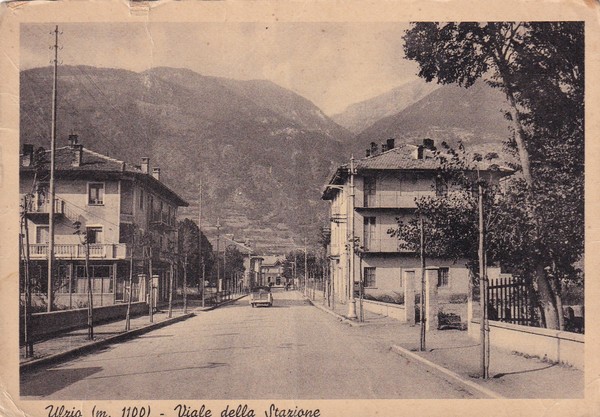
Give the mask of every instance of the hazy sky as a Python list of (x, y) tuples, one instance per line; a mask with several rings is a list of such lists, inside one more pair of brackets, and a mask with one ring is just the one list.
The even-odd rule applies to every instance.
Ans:
[[(86, 23), (82, 24), (60, 24), (59, 28), (63, 33), (60, 37), (60, 59), (65, 66), (81, 64), (104, 67), (123, 68), (139, 72), (154, 66), (167, 66), (188, 68), (204, 75), (220, 76), (237, 79), (267, 79), (292, 90), (309, 99), (329, 115), (342, 111), (347, 105), (375, 96), (416, 78), (417, 65), (402, 58), (402, 34), (409, 24), (389, 23), (278, 23), (272, 24), (236, 23)], [(23, 69), (49, 65), (52, 52), (48, 47), (53, 44), (53, 37), (50, 33), (55, 26), (48, 24), (22, 24), (21, 29), (21, 65)]]

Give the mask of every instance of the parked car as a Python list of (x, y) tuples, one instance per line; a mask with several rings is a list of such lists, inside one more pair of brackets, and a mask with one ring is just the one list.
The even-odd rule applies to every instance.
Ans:
[(267, 286), (259, 286), (261, 287), (256, 287), (251, 290), (249, 303), (252, 307), (256, 307), (258, 305), (265, 305), (269, 307), (273, 305), (273, 296), (271, 292), (271, 288)]

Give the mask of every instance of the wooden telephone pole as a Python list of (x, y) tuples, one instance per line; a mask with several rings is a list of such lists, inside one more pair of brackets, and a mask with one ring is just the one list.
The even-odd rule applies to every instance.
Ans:
[(57, 113), (57, 79), (58, 57), (58, 38), (59, 34), (58, 25), (56, 25), (54, 30), (55, 42), (52, 48), (54, 49), (53, 72), (52, 107), (51, 136), (51, 149), (50, 172), (49, 195), (50, 202), (49, 213), (49, 224), (48, 257), (48, 262), (47, 285), (48, 289), (47, 302), (47, 311), (50, 312), (54, 303), (53, 294), (54, 259), (55, 211), (55, 153), (56, 149)]

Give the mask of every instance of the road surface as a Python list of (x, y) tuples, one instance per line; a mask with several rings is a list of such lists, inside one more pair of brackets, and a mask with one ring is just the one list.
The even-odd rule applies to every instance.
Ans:
[(365, 327), (351, 327), (309, 304), (298, 292), (275, 291), (272, 308), (251, 308), (246, 298), (209, 312), (199, 312), (197, 316), (65, 363), (23, 375), (21, 382), (21, 398), (26, 399), (214, 399), (321, 399), (472, 398), (476, 395), (391, 352), (389, 341), (377, 338)]

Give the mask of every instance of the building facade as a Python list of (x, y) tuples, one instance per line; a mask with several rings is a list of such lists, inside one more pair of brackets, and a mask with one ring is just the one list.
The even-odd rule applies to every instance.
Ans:
[[(87, 304), (88, 281), (85, 267), (86, 249), (88, 256), (94, 307), (128, 301), (130, 270), (133, 283), (131, 290), (133, 301), (148, 301), (150, 292), (150, 266), (152, 271), (153, 302), (167, 301), (170, 276), (177, 246), (176, 216), (178, 207), (189, 205), (184, 200), (160, 181), (160, 167), (151, 169), (149, 158), (142, 158), (141, 165), (137, 166), (97, 153), (78, 144), (76, 135), (70, 135), (68, 146), (56, 148), (55, 160), (54, 271), (51, 285), (55, 308), (77, 308)], [(49, 220), (50, 213), (49, 178), (49, 151), (40, 157), (46, 160), (43, 164), (35, 163), (34, 148), (24, 144), (20, 170), (20, 192), (22, 199), (26, 196), (27, 206), (22, 223), (23, 241), (22, 260), (29, 258), (29, 275), (35, 302), (46, 303), (48, 292)], [(77, 235), (76, 224), (85, 233)], [(87, 246), (83, 237), (87, 237)]]
[[(396, 147), (393, 138), (382, 145), (381, 152), (374, 142), (364, 158), (339, 167), (325, 188), (322, 198), (330, 202), (330, 222), (331, 234), (329, 248), (331, 291), (337, 302), (346, 303), (362, 279), (366, 297), (382, 300), (394, 300), (401, 304), (406, 281), (420, 281), (421, 271), (420, 258), (417, 253), (401, 249), (398, 238), (390, 235), (389, 230), (398, 228), (398, 220), (407, 221), (413, 217), (417, 198), (440, 194), (448, 191), (438, 178), (440, 164), (433, 156), (434, 142), (426, 138), (421, 145), (403, 145)], [(437, 292), (441, 304), (448, 304), (446, 312), (459, 312), (466, 315), (464, 307), (469, 289), (470, 276), (464, 261), (427, 258), (428, 274), (437, 273)], [(492, 278), (499, 273), (499, 268), (490, 268), (489, 274)], [(499, 178), (507, 172), (499, 172), (494, 178)]]

